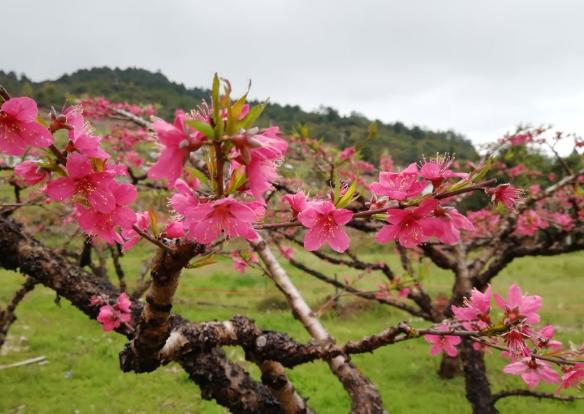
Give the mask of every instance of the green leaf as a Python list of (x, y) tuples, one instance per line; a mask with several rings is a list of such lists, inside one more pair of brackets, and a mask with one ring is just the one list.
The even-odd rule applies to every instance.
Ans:
[(220, 90), (220, 81), (216, 72), (213, 78), (212, 88), (212, 92), (211, 99), (212, 97), (213, 114), (213, 118), (216, 124), (219, 122), (220, 104), (219, 98)]
[(336, 206), (337, 201), (338, 201), (340, 194), (341, 183), (340, 178), (335, 170), (334, 175), (334, 185), (333, 202)]
[(251, 108), (249, 112), (245, 118), (241, 121), (240, 126), (240, 127), (244, 129), (248, 129), (252, 127), (252, 126), (262, 114), (267, 104), (266, 103), (262, 103)]
[(227, 134), (232, 135), (236, 133), (238, 129), (239, 119), (244, 106), (246, 102), (247, 93), (239, 98), (234, 104), (230, 106), (228, 110), (227, 129)]
[(215, 131), (212, 126), (205, 122), (198, 120), (186, 120), (185, 123), (188, 126), (195, 129), (203, 134), (208, 138), (213, 139), (215, 138)]
[(487, 161), (471, 174), (471, 180), (474, 181), (479, 181), (483, 179), (487, 174), (490, 170), (493, 163), (493, 162), (492, 158), (488, 158)]
[(350, 204), (354, 199), (353, 195), (354, 196), (356, 189), (357, 182), (353, 181), (350, 186), (345, 193), (338, 201), (335, 205), (338, 208), (343, 208)]
[(243, 185), (244, 185), (247, 180), (247, 176), (245, 174), (243, 169), (241, 168), (237, 168), (233, 173), (230, 179), (228, 189), (227, 187), (226, 193), (228, 194), (232, 193), (236, 191)]
[(185, 168), (187, 172), (187, 173), (192, 175), (196, 177), (200, 182), (208, 187), (211, 187), (209, 183), (209, 179), (203, 172), (198, 169), (194, 167), (187, 167)]
[(158, 235), (158, 222), (156, 213), (151, 207), (148, 211), (149, 219), (150, 223), (150, 227), (153, 234), (156, 238)]
[(189, 263), (186, 267), (186, 268), (193, 269), (198, 268), (216, 263), (215, 255), (216, 254), (213, 253), (206, 255), (197, 258)]

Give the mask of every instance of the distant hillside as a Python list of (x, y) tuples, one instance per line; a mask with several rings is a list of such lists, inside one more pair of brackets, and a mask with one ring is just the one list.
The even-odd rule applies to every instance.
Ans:
[[(7, 73), (0, 71), (0, 83), (14, 95), (26, 95), (34, 97), (41, 106), (58, 106), (71, 99), (82, 95), (103, 96), (114, 101), (126, 101), (136, 103), (155, 103), (160, 105), (160, 115), (169, 119), (177, 108), (189, 109), (199, 104), (202, 99), (208, 99), (209, 90), (201, 88), (188, 88), (181, 84), (170, 81), (162, 74), (136, 68), (121, 69), (104, 67), (77, 71), (69, 75), (64, 75), (57, 79), (38, 82), (33, 82), (24, 75), (19, 76), (12, 72)], [(389, 124), (378, 122), (378, 137), (366, 147), (363, 155), (367, 160), (376, 162), (383, 151), (388, 151), (397, 163), (403, 164), (418, 160), (421, 154), (432, 155), (437, 152), (456, 153), (458, 159), (477, 159), (477, 153), (471, 142), (461, 135), (451, 131), (431, 131), (414, 126), (410, 128), (399, 122)], [(307, 125), (312, 136), (319, 137), (343, 147), (354, 145), (367, 136), (367, 126), (373, 121), (355, 112), (349, 116), (341, 116), (334, 108), (324, 107), (315, 112), (306, 112), (296, 105), (283, 105), (270, 103), (261, 119), (264, 124), (279, 124), (287, 134), (300, 124)]]

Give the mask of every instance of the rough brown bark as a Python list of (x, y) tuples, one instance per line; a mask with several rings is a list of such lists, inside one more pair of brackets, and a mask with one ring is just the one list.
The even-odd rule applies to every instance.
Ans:
[(442, 357), (440, 367), (438, 373), (441, 379), (452, 379), (462, 374), (461, 362), (459, 357), (451, 357), (445, 354)]
[(157, 368), (160, 364), (160, 359), (158, 353), (164, 345), (171, 331), (172, 326), (171, 313), (174, 295), (178, 285), (179, 276), (181, 271), (195, 255), (202, 253), (206, 248), (202, 245), (187, 243), (175, 245), (172, 251), (160, 248), (153, 262), (151, 273), (152, 282), (146, 293), (146, 302), (143, 308), (134, 339), (128, 344), (120, 354), (120, 362), (122, 371), (149, 372)]
[[(21, 272), (46, 286), (65, 298), (91, 318), (95, 319), (98, 313), (98, 308), (90, 304), (90, 299), (94, 294), (113, 298), (118, 296), (119, 292), (110, 282), (82, 270), (22, 231), (21, 227), (10, 219), (0, 217), (0, 267)], [(193, 381), (199, 385), (203, 398), (215, 400), (235, 413), (282, 413), (279, 403), (267, 387), (253, 380), (245, 370), (227, 359), (222, 350), (215, 348), (202, 352), (192, 352), (181, 356), (178, 361)], [(142, 306), (137, 302), (133, 302), (133, 321), (138, 321), (142, 312)], [(117, 331), (131, 338), (133, 332), (125, 326), (121, 326)]]
[(499, 412), (494, 405), (490, 385), (487, 379), (483, 351), (473, 349), (473, 342), (469, 339), (464, 338), (461, 343), (461, 356), (465, 378), (466, 397), (471, 404), (473, 410), (473, 414), (498, 414)]

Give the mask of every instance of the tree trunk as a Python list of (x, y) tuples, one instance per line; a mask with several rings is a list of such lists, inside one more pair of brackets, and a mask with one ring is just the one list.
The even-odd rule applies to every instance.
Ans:
[(461, 362), (459, 357), (451, 357), (445, 354), (443, 354), (440, 366), (438, 373), (441, 379), (452, 379), (462, 374)]
[(494, 405), (490, 385), (487, 379), (483, 351), (474, 349), (472, 341), (468, 339), (463, 339), (461, 346), (461, 357), (465, 379), (466, 393), (466, 397), (473, 409), (473, 414), (499, 414)]

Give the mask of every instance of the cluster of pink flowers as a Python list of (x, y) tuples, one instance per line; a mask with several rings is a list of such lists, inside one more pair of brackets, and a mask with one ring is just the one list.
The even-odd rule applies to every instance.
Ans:
[(57, 178), (48, 182), (46, 189), (47, 196), (56, 201), (72, 200), (75, 208), (74, 213), (82, 230), (88, 234), (99, 238), (110, 244), (119, 243), (123, 245), (124, 241), (117, 229), (130, 229), (136, 221), (136, 216), (134, 212), (129, 206), (134, 202), (137, 192), (133, 185), (115, 181), (115, 177), (125, 172), (114, 165), (102, 164), (103, 168), (99, 170), (95, 170), (95, 164), (91, 159), (77, 152), (68, 155), (65, 167), (67, 176)]
[(402, 209), (387, 209), (387, 224), (378, 232), (375, 238), (379, 243), (386, 243), (390, 241), (397, 241), (406, 248), (414, 247), (434, 237), (446, 244), (456, 244), (460, 239), (460, 230), (474, 231), (474, 226), (467, 218), (452, 207), (442, 207), (437, 199), (428, 198), (423, 200), (419, 206)]
[[(66, 108), (59, 116), (52, 116), (51, 130), (55, 131), (61, 129), (67, 130), (68, 142), (63, 151), (53, 148), (61, 156), (56, 161), (26, 160), (15, 166), (15, 174), (24, 184), (33, 185), (46, 181), (46, 186), (42, 189), (50, 199), (57, 201), (71, 201), (75, 218), (83, 231), (111, 244), (125, 242), (117, 230), (131, 228), (135, 221), (135, 214), (129, 207), (136, 197), (136, 188), (129, 184), (116, 182), (115, 177), (126, 175), (126, 167), (108, 162), (110, 155), (101, 148), (101, 138), (95, 135), (85, 120), (81, 110), (78, 106)], [(3, 103), (0, 117), (0, 151), (12, 155), (23, 155), (28, 147), (44, 148), (53, 144), (52, 132), (37, 122), (38, 111), (36, 104), (31, 98), (11, 98)], [(61, 161), (64, 165), (56, 166)]]
[(90, 304), (93, 306), (99, 306), (99, 311), (96, 319), (102, 326), (103, 331), (108, 332), (118, 328), (123, 324), (128, 323), (131, 319), (131, 301), (126, 293), (121, 293), (118, 297), (114, 305), (110, 305), (104, 298), (95, 296), (91, 298)]
[[(436, 330), (451, 333), (443, 335), (432, 334), (424, 336), (427, 342), (432, 343), (431, 354), (436, 355), (443, 352), (450, 356), (458, 355), (456, 347), (462, 340), (456, 335), (457, 325), (468, 331), (476, 332), (482, 338), (475, 344), (477, 349), (483, 346), (493, 346), (500, 347), (504, 344), (502, 355), (512, 361), (502, 369), (506, 373), (519, 376), (532, 389), (542, 381), (552, 384), (561, 384), (558, 390), (576, 386), (584, 381), (583, 363), (562, 365), (563, 375), (559, 374), (547, 360), (539, 358), (540, 355), (562, 356), (563, 348), (561, 342), (553, 339), (555, 329), (549, 324), (537, 330), (534, 325), (540, 322), (539, 311), (542, 305), (541, 297), (534, 295), (525, 295), (517, 285), (513, 284), (509, 287), (507, 299), (497, 294), (493, 295), (495, 302), (504, 313), (501, 322), (494, 322), (491, 314), (491, 287), (487, 286), (484, 292), (473, 289), (470, 298), (466, 298), (461, 306), (452, 306), (453, 323), (439, 325)], [(504, 333), (500, 333), (500, 325), (505, 327)]]
[(106, 118), (112, 115), (114, 109), (124, 110), (134, 115), (139, 116), (148, 117), (153, 116), (156, 112), (156, 108), (152, 105), (141, 106), (124, 102), (112, 102), (102, 96), (97, 97), (89, 97), (78, 100), (78, 104), (82, 107), (84, 115), (91, 118), (98, 119)]

